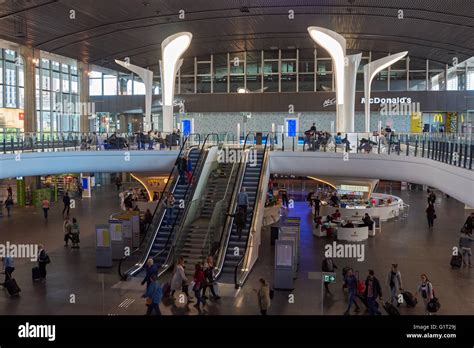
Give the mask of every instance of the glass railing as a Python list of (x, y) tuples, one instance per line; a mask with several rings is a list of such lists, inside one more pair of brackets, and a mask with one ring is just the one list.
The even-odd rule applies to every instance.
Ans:
[[(455, 166), (471, 170), (473, 165), (472, 160), (474, 153), (474, 140), (472, 134), (468, 133), (398, 133), (394, 132), (383, 134), (378, 132), (366, 133), (343, 133), (319, 132), (313, 133), (296, 133), (291, 136), (287, 133), (274, 133), (271, 137), (272, 151), (346, 152), (350, 153), (407, 156), (427, 158)], [(0, 132), (0, 154), (10, 154), (20, 152), (77, 151), (122, 150), (128, 151), (139, 150), (179, 150), (184, 138), (182, 135), (162, 133), (157, 137), (139, 133), (130, 134), (126, 133), (102, 134), (69, 132), (53, 133), (46, 133)], [(218, 133), (218, 141), (213, 139), (216, 143), (239, 147), (244, 144), (246, 136), (238, 136), (232, 132)], [(259, 134), (267, 134), (267, 131), (248, 133), (253, 135), (247, 139), (246, 146), (260, 144), (265, 146), (267, 139)], [(207, 134), (189, 134), (188, 146), (195, 145), (199, 146)]]
[(274, 143), (274, 150), (281, 151), (327, 152), (352, 153), (372, 155), (382, 155), (420, 157), (435, 160), (450, 165), (472, 170), (472, 157), (474, 153), (474, 140), (471, 134), (445, 133), (390, 133), (384, 134), (376, 133), (342, 133), (318, 132), (312, 134), (304, 133), (296, 133), (293, 137), (283, 133), (277, 133), (273, 139)]
[(33, 152), (72, 151), (130, 150), (179, 150), (185, 138), (189, 138), (189, 145), (195, 145), (199, 146), (201, 142), (201, 134), (190, 134), (186, 136), (177, 133), (153, 132), (150, 134), (138, 132), (134, 133), (100, 133), (58, 132), (54, 133), (0, 132), (0, 153)]

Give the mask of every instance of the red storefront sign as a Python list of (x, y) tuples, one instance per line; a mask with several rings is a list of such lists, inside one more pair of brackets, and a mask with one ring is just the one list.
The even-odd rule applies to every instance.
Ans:
[(19, 113), (19, 120), (24, 121), (24, 113)]

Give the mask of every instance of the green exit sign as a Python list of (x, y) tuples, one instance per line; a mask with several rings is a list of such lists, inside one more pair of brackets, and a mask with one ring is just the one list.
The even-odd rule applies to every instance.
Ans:
[(334, 275), (324, 275), (324, 282), (328, 282), (332, 283), (336, 281), (336, 276)]

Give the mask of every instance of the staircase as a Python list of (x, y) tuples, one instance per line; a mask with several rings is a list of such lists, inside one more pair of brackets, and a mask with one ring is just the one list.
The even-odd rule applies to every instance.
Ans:
[[(184, 200), (186, 205), (188, 203), (190, 194), (193, 192), (189, 189), (185, 198), (185, 194), (188, 186), (186, 182), (180, 183), (178, 182), (173, 192), (175, 200), (175, 204), (172, 217), (172, 221), (175, 221), (177, 215), (180, 214), (174, 226), (174, 228), (161, 223), (160, 222), (159, 229), (150, 252), (150, 256), (153, 256), (164, 250), (167, 240), (170, 239), (165, 251), (161, 253), (154, 260), (160, 267), (165, 261), (171, 244), (173, 231), (178, 228), (182, 218), (183, 218), (183, 214), (181, 214), (184, 210), (179, 208), (179, 204), (181, 200)], [(193, 173), (196, 174), (195, 171), (200, 152), (198, 148), (192, 148), (189, 153), (188, 160), (191, 161)], [(153, 217), (157, 219), (157, 216)]]
[[(247, 211), (247, 216), (246, 225), (242, 232), (242, 239), (238, 239), (235, 222), (233, 225), (222, 270), (223, 281), (229, 281), (233, 282), (233, 277), (230, 281), (230, 277), (234, 275), (235, 266), (236, 266), (244, 254), (247, 240), (250, 230), (250, 226), (252, 222), (253, 214), (258, 187), (261, 169), (263, 164), (264, 151), (260, 149), (257, 153), (257, 164), (253, 168), (248, 162), (246, 166), (242, 184), (245, 188), (249, 198), (249, 205)], [(236, 246), (238, 249), (238, 255), (235, 255)]]
[[(206, 186), (206, 190), (202, 198), (202, 202), (196, 215), (196, 219), (183, 231), (183, 236), (184, 242), (179, 255), (184, 257), (186, 266), (185, 271), (188, 276), (194, 274), (194, 265), (199, 262), (203, 262), (208, 255), (210, 244), (210, 237), (208, 232), (212, 216), (217, 203), (224, 198), (225, 193), (229, 180), (233, 180), (230, 176), (236, 177), (232, 170), (233, 163), (219, 163), (218, 168), (211, 172)], [(226, 194), (230, 195), (231, 191)]]

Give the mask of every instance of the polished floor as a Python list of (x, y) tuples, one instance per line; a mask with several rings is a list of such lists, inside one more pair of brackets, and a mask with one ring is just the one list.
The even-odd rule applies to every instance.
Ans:
[[(52, 263), (48, 267), (48, 280), (44, 283), (33, 283), (31, 279), (31, 268), (36, 264), (24, 259), (15, 260), (14, 276), (22, 290), (21, 296), (12, 298), (6, 293), (0, 293), (0, 314), (89, 314), (106, 315), (143, 314), (145, 310), (141, 278), (120, 283), (116, 266), (110, 269), (96, 269), (95, 264), (95, 224), (105, 223), (110, 215), (119, 209), (118, 197), (112, 186), (105, 186), (95, 191), (93, 198), (79, 202), (70, 215), (78, 218), (81, 228), (81, 248), (77, 250), (64, 247), (63, 242), (61, 211), (63, 207), (59, 204), (52, 207), (49, 221), (45, 222), (39, 209), (33, 208), (15, 208), (12, 218), (0, 217), (0, 243), (44, 243), (50, 255)], [(338, 279), (331, 287), (332, 295), (324, 295), (323, 314), (338, 315), (343, 313), (347, 305), (345, 293), (341, 289), (341, 269), (348, 264), (360, 272), (361, 278), (365, 278), (368, 269), (374, 269), (381, 282), (385, 285), (385, 278), (391, 263), (398, 263), (403, 279), (405, 289), (414, 292), (418, 286), (420, 273), (427, 273), (433, 284), (441, 305), (440, 314), (474, 314), (474, 300), (472, 296), (474, 285), (473, 269), (452, 270), (449, 265), (452, 247), (457, 245), (459, 230), (467, 215), (464, 205), (439, 193), (436, 205), (438, 219), (433, 230), (428, 229), (424, 212), (426, 199), (425, 193), (417, 191), (393, 192), (410, 205), (408, 218), (393, 220), (382, 225), (382, 233), (365, 243), (365, 262), (358, 262), (354, 259), (334, 259), (338, 268)], [(274, 315), (321, 314), (321, 281), (313, 279), (313, 272), (320, 272), (325, 244), (333, 242), (327, 239), (314, 237), (311, 232), (311, 211), (305, 202), (297, 202), (294, 209), (290, 210), (289, 215), (301, 217), (301, 251), (298, 275), (292, 291), (276, 291), (269, 314)], [(270, 244), (269, 228), (262, 230), (262, 243), (260, 247), (260, 256), (245, 286), (238, 291), (231, 285), (219, 284), (220, 300), (209, 302), (200, 312), (190, 304), (179, 303), (179, 293), (174, 302), (168, 300), (161, 304), (162, 314), (202, 314), (219, 315), (258, 314), (255, 289), (261, 276), (272, 282), (274, 257), (273, 248)], [(419, 305), (414, 308), (400, 307), (401, 314), (423, 314), (423, 308)], [(384, 285), (385, 298), (388, 289)]]

